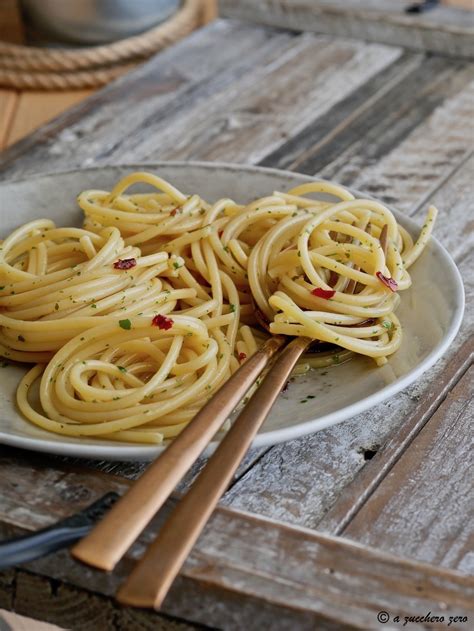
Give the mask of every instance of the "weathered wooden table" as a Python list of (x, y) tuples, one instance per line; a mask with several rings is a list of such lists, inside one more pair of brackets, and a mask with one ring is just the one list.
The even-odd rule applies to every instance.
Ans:
[[(450, 628), (469, 629), (474, 623), (473, 599), (472, 498), (469, 440), (472, 434), (471, 305), (469, 300), (464, 324), (448, 355), (417, 383), (384, 404), (345, 423), (298, 440), (250, 453), (194, 550), (159, 614), (118, 607), (113, 598), (114, 592), (163, 519), (167, 507), (111, 576), (87, 569), (62, 552), (0, 575), (0, 606), (72, 629), (189, 629), (200, 625), (228, 629), (292, 629), (401, 628), (407, 616), (444, 616), (445, 622), (407, 622), (406, 629), (445, 628), (451, 615), (469, 618), (452, 622)], [(394, 46), (306, 33), (302, 34), (220, 19), (87, 100), (3, 153), (1, 178), (17, 178), (30, 173), (71, 167), (160, 159), (220, 160), (270, 165), (330, 178), (376, 195), (420, 221), (430, 199), (442, 210), (435, 232), (455, 259), (463, 275), (468, 297), (473, 289), (472, 209), (468, 203), (473, 180), (472, 133), (474, 74), (470, 61), (409, 51)], [(123, 492), (146, 465), (87, 462), (0, 448), (0, 537), (40, 528), (86, 505), (109, 489)], [(188, 485), (198, 466), (181, 487)]]

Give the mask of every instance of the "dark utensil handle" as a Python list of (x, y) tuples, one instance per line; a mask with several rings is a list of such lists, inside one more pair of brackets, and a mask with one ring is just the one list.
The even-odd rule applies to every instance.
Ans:
[(4, 569), (21, 563), (28, 562), (72, 544), (87, 534), (92, 529), (92, 524), (80, 526), (72, 527), (55, 526), (41, 530), (32, 534), (14, 538), (0, 544), (0, 569)]
[(56, 523), (51, 526), (29, 534), (16, 537), (0, 543), (0, 570), (33, 560), (58, 550), (69, 546), (86, 535), (118, 498), (118, 494), (112, 492), (105, 495), (82, 511)]

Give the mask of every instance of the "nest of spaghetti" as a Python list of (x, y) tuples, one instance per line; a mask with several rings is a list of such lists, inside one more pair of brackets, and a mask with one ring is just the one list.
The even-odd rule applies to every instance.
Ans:
[[(339, 363), (358, 353), (372, 358), (380, 366), (401, 346), (402, 326), (395, 314), (402, 291), (411, 286), (409, 269), (423, 251), (432, 231), (437, 209), (431, 207), (420, 235), (415, 242), (384, 205), (372, 199), (357, 199), (345, 188), (326, 182), (310, 182), (286, 192), (277, 192), (244, 205), (227, 198), (211, 203), (196, 195), (186, 195), (154, 174), (134, 173), (121, 180), (112, 191), (86, 190), (77, 200), (84, 213), (83, 228), (59, 228), (45, 218), (22, 226), (4, 240), (0, 254), (0, 353), (4, 358), (36, 364), (21, 382), (16, 400), (26, 418), (45, 429), (62, 434), (155, 443), (176, 435), (222, 384), (258, 347), (270, 333), (313, 338), (317, 351), (305, 356), (295, 372)], [(132, 193), (128, 188), (138, 183), (152, 187), (149, 192)]]

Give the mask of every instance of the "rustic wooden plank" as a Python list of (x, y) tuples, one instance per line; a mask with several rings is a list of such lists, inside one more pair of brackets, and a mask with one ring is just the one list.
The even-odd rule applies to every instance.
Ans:
[[(3, 153), (0, 159), (2, 178), (16, 177), (41, 170), (54, 170), (94, 164), (100, 156), (107, 160), (108, 154), (127, 137), (127, 143), (132, 141), (135, 131), (158, 123), (177, 110), (185, 107), (191, 110), (197, 99), (207, 99), (206, 80), (213, 81), (213, 87), (229, 85), (240, 76), (247, 74), (267, 56), (276, 55), (295, 39), (293, 35), (220, 20), (216, 21), (164, 51), (145, 64), (110, 84), (79, 105), (43, 127)], [(136, 158), (144, 157), (137, 152)], [(160, 141), (155, 138), (155, 147)], [(14, 163), (20, 156), (22, 161)]]
[(7, 145), (7, 141), (18, 102), (19, 94), (14, 90), (0, 89), (0, 151)]
[(22, 22), (18, 0), (3, 0), (0, 4), (0, 40), (18, 44), (22, 44), (24, 41), (24, 30)]
[[(444, 614), (471, 615), (473, 583), (461, 574), (383, 554), (347, 540), (292, 527), (245, 513), (218, 508), (196, 546), (165, 603), (164, 612), (228, 629), (262, 629), (271, 624), (272, 629), (315, 629), (374, 628), (376, 612), (387, 607), (401, 616), (414, 614), (427, 608), (437, 610), (442, 601)], [(0, 461), (0, 472), (3, 482), (0, 492), (1, 532), (4, 537), (8, 533), (29, 530), (62, 517), (71, 509), (71, 502), (64, 502), (65, 497), (75, 498), (75, 508), (80, 508), (109, 489), (122, 492), (131, 482), (109, 475), (91, 473), (86, 477), (82, 472), (49, 468), (38, 459), (6, 457)], [(63, 552), (40, 559), (28, 565), (32, 572), (87, 590), (95, 596), (112, 594), (130, 569), (132, 560), (142, 553), (143, 545), (150, 540), (166, 516), (169, 504), (113, 574), (106, 574), (80, 565)]]
[(18, 101), (15, 112), (6, 141), (7, 146), (16, 142), (33, 131), (41, 125), (55, 117), (60, 113), (87, 98), (94, 91), (90, 90), (77, 90), (73, 91), (51, 91), (47, 92), (41, 91), (24, 91), (19, 94)]
[(443, 244), (453, 257), (455, 261), (460, 262), (469, 257), (474, 248), (474, 224), (472, 214), (469, 210), (472, 203), (474, 162), (474, 153), (470, 153), (466, 159), (447, 173), (445, 181), (441, 182), (435, 190), (429, 189), (419, 200), (415, 207), (410, 210), (410, 214), (421, 223), (427, 207), (428, 203), (433, 203), (440, 211), (436, 223), (436, 234)]
[[(265, 158), (261, 164), (313, 174), (363, 189), (379, 197), (381, 193), (388, 196), (386, 201), (400, 200), (400, 189), (412, 187), (412, 199), (420, 192), (413, 186), (413, 182), (436, 181), (438, 175), (466, 152), (470, 152), (472, 143), (465, 133), (472, 115), (473, 86), (468, 83), (474, 78), (473, 65), (456, 64), (441, 58), (426, 59), (421, 56), (405, 56), (398, 62), (363, 85), (343, 101)], [(415, 147), (416, 153), (411, 162), (406, 151), (398, 152), (396, 168), (392, 161), (385, 169), (384, 162), (413, 133), (418, 141)], [(446, 141), (441, 146), (437, 139), (444, 136)], [(387, 184), (391, 182), (394, 190), (387, 191)], [(437, 129), (439, 134), (430, 134), (429, 130)]]
[(440, 5), (422, 14), (404, 14), (404, 8), (412, 3), (401, 0), (360, 0), (348, 3), (343, 0), (241, 0), (237, 3), (230, 0), (220, 0), (220, 12), (222, 16), (246, 20), (251, 22), (300, 30), (307, 30), (344, 37), (352, 37), (369, 41), (375, 41), (402, 46), (410, 49), (431, 51), (453, 56), (473, 58), (472, 36), (474, 31), (470, 13), (460, 8)]
[(383, 101), (384, 107), (387, 94), (404, 93), (404, 80), (414, 74), (425, 77), (422, 69), (426, 60), (424, 55), (405, 51), (394, 63), (375, 74), (359, 87), (355, 89), (322, 116), (316, 118), (307, 127), (284, 142), (274, 151), (268, 154), (260, 161), (260, 165), (309, 173), (317, 172), (316, 160), (319, 155), (324, 166), (330, 161), (330, 155), (334, 153), (333, 145), (337, 139), (344, 139), (347, 146), (360, 136), (354, 131), (348, 134), (348, 129), (353, 129), (355, 122), (371, 114), (375, 104)]
[[(466, 473), (473, 470), (472, 423), (474, 416), (474, 370), (470, 369), (448, 394), (446, 399), (396, 463), (345, 530), (344, 534), (364, 544), (441, 566), (458, 569), (474, 576), (474, 558), (472, 545), (474, 541), (473, 524), (474, 493), (471, 476)], [(471, 357), (471, 363), (474, 358), (474, 339)]]
[[(377, 148), (379, 142), (384, 143), (384, 136), (370, 137), (370, 145), (364, 149), (359, 138), (348, 151), (350, 155), (343, 154), (318, 172), (321, 177), (332, 178), (369, 193), (408, 212), (420, 202), (433, 194), (444, 180), (465, 160), (472, 150), (472, 138), (469, 132), (473, 111), (474, 82), (470, 80), (459, 92), (449, 96), (440, 104), (406, 136), (396, 141), (394, 146), (386, 143), (387, 151), (384, 156)], [(389, 136), (396, 133), (396, 123), (393, 130), (384, 129), (380, 132)], [(463, 76), (466, 81), (468, 73), (472, 76), (470, 67)], [(360, 158), (356, 154), (360, 150)]]
[[(150, 463), (144, 462), (110, 461), (90, 460), (81, 458), (61, 457), (53, 457), (53, 461), (60, 466), (66, 464), (76, 467), (82, 467), (121, 476), (131, 480), (137, 479), (144, 471)], [(240, 464), (235, 474), (230, 488), (244, 475), (249, 471), (252, 467), (269, 449), (270, 447), (250, 449)], [(194, 480), (206, 464), (208, 458), (199, 458), (176, 488), (176, 493), (180, 494), (184, 492), (188, 489)]]
[(235, 162), (257, 163), (270, 151), (287, 138), (305, 127), (310, 121), (324, 113), (359, 86), (394, 62), (401, 54), (400, 49), (375, 45), (363, 45), (345, 40), (336, 40), (305, 34), (294, 39), (289, 49), (282, 49), (268, 60), (261, 59), (252, 72), (234, 81), (222, 92), (211, 88), (209, 98), (193, 106), (191, 110), (179, 111), (179, 116), (168, 117), (154, 132), (161, 138), (157, 149), (155, 140), (146, 135), (133, 139), (133, 145), (127, 144), (123, 158), (130, 159), (139, 151), (139, 155), (151, 159), (180, 159), (223, 160)]
[[(0, 621), (11, 623), (11, 631), (57, 631), (60, 627), (47, 625), (31, 619), (33, 617), (61, 626), (61, 629), (74, 629), (74, 631), (89, 631), (94, 628), (103, 631), (117, 631), (121, 629), (140, 629), (140, 631), (188, 631), (208, 628), (198, 624), (198, 626), (153, 612), (124, 609), (107, 598), (84, 589), (79, 589), (60, 581), (17, 570), (11, 570), (0, 573), (0, 585), (4, 594), (8, 592), (10, 599), (8, 607), (30, 617), (25, 618), (0, 610)], [(18, 625), (23, 621), (26, 626), (16, 626), (12, 623), (18, 619)]]
[[(439, 378), (430, 383), (422, 398), (420, 398), (412, 414), (404, 422), (397, 432), (393, 433), (385, 444), (379, 449), (371, 454), (370, 460), (349, 485), (346, 486), (335, 504), (331, 508), (318, 525), (318, 529), (335, 534), (340, 534), (349, 525), (351, 520), (364, 504), (399, 459), (401, 455), (412, 443), (414, 439), (434, 414), (444, 407), (446, 398), (453, 388), (453, 384), (457, 384), (466, 371), (472, 360), (474, 342), (471, 338), (462, 348), (460, 352), (456, 354), (456, 361), (449, 362)], [(435, 477), (432, 482), (437, 482)]]

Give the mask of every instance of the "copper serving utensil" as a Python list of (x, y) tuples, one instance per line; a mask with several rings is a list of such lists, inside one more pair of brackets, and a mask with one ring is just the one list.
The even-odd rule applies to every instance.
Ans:
[(282, 351), (259, 387), (238, 417), (184, 498), (178, 503), (156, 538), (118, 592), (117, 599), (124, 604), (139, 607), (151, 607), (159, 609), (173, 581), (204, 527), (221, 497), (228, 487), (236, 470), (251, 444), (253, 439), (266, 418), (297, 361), (310, 345), (313, 340), (301, 337), (292, 340)]
[(274, 354), (288, 341), (284, 336), (273, 336), (245, 362), (219, 390), (159, 457), (148, 468), (89, 534), (72, 548), (71, 553), (76, 559), (103, 570), (112, 570), (166, 500), (182, 478), (203, 451), (266, 366)]

